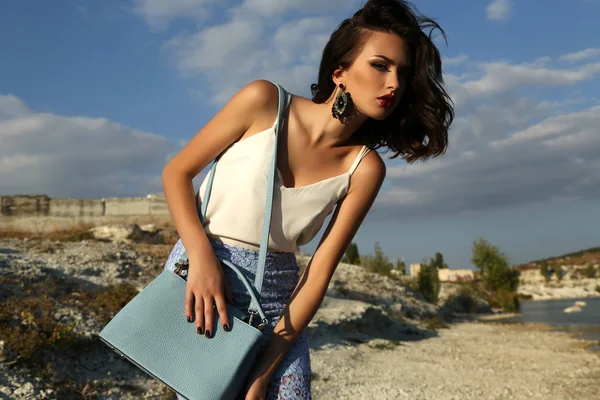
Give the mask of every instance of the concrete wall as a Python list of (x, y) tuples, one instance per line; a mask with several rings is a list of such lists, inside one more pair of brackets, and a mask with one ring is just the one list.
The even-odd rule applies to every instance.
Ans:
[(168, 224), (172, 221), (165, 199), (163, 195), (149, 195), (145, 197), (117, 198), (105, 198), (98, 200), (87, 200), (71, 198), (51, 198), (46, 195), (17, 195), (13, 196), (0, 196), (0, 229), (45, 232), (55, 230), (70, 229), (87, 225), (96, 225), (119, 222)]
[(68, 198), (59, 198), (55, 199), (50, 199), (48, 216), (59, 217), (72, 217), (95, 216), (101, 216), (105, 215), (105, 203), (101, 200), (87, 200)]
[(48, 215), (50, 199), (47, 195), (22, 195), (20, 196), (0, 196), (0, 216), (20, 216), (43, 215)]

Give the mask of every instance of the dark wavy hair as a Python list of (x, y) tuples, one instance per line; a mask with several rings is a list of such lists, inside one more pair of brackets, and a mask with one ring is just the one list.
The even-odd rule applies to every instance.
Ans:
[[(417, 160), (423, 160), (441, 155), (446, 151), (448, 144), (448, 130), (454, 118), (454, 111), (452, 101), (443, 86), (441, 55), (432, 40), (432, 34), (435, 29), (440, 30), (447, 44), (445, 33), (435, 21), (420, 14), (412, 4), (403, 0), (368, 0), (365, 5), (350, 18), (344, 20), (332, 34), (323, 51), (317, 84), (311, 84), (312, 101), (318, 104), (325, 103), (336, 88), (332, 76), (337, 67), (348, 68), (354, 61), (371, 33), (375, 31), (397, 34), (407, 42), (413, 67), (407, 78), (406, 89), (398, 105), (391, 115), (383, 120), (368, 119), (354, 134), (358, 141), (374, 149), (386, 147), (394, 152), (390, 159), (400, 156), (410, 163)], [(428, 36), (423, 32), (426, 28), (430, 29)]]

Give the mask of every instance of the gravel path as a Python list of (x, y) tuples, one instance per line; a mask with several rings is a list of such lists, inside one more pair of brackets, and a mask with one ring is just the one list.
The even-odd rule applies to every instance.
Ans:
[(600, 353), (584, 349), (582, 341), (562, 332), (549, 332), (545, 327), (537, 325), (523, 325), (472, 323), (450, 324), (450, 329), (439, 329), (439, 337), (418, 341), (402, 342), (396, 346), (390, 343), (390, 349), (379, 350), (372, 347), (373, 343), (311, 351), (313, 372), (318, 375), (313, 381), (314, 399), (425, 399), (429, 400), (504, 399), (584, 400), (600, 399)]

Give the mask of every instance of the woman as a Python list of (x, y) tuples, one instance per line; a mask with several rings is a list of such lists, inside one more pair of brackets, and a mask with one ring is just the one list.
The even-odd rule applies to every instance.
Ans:
[[(344, 20), (333, 33), (323, 52), (317, 84), (312, 85), (313, 99), (292, 95), (279, 138), (274, 216), (270, 232), (269, 249), (260, 301), (272, 323), (264, 330), (270, 337), (246, 383), (245, 399), (310, 399), (311, 374), (308, 344), (304, 330), (318, 309), (336, 267), (378, 194), (386, 173), (385, 165), (378, 153), (370, 150), (383, 147), (410, 162), (444, 154), (447, 146), (447, 132), (454, 115), (450, 99), (443, 87), (440, 55), (430, 37), (423, 33), (423, 28), (440, 28), (433, 20), (420, 16), (408, 2), (397, 0), (370, 0), (351, 18)], [(191, 326), (210, 340), (217, 315), (225, 332), (229, 324), (225, 301), (244, 309), (250, 302), (244, 287), (235, 283), (232, 272), (221, 267), (218, 259), (227, 258), (251, 276), (256, 267), (268, 167), (274, 136), (273, 128), (278, 109), (278, 89), (271, 82), (259, 80), (252, 82), (240, 90), (163, 169), (163, 184), (168, 206), (181, 238), (164, 268), (170, 268), (184, 246), (189, 260), (186, 289), (185, 314)], [(216, 157), (225, 151), (217, 167), (206, 217), (203, 224), (198, 218), (192, 179)], [(294, 252), (313, 238), (335, 206), (335, 212), (305, 272), (299, 278)], [(197, 195), (202, 194), (206, 179)]]

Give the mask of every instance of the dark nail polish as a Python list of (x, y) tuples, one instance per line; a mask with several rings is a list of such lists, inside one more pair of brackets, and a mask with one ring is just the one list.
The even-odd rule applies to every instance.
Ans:
[(205, 332), (205, 336), (208, 338), (210, 338), (210, 330), (206, 330)]
[(191, 317), (189, 316), (187, 316), (187, 322), (190, 322), (188, 323), (192, 322)]
[(197, 333), (201, 335), (203, 334), (203, 330), (202, 327), (198, 327), (197, 329)]
[(230, 331), (229, 325), (228, 324), (224, 324), (223, 327), (224, 330), (228, 332)]

